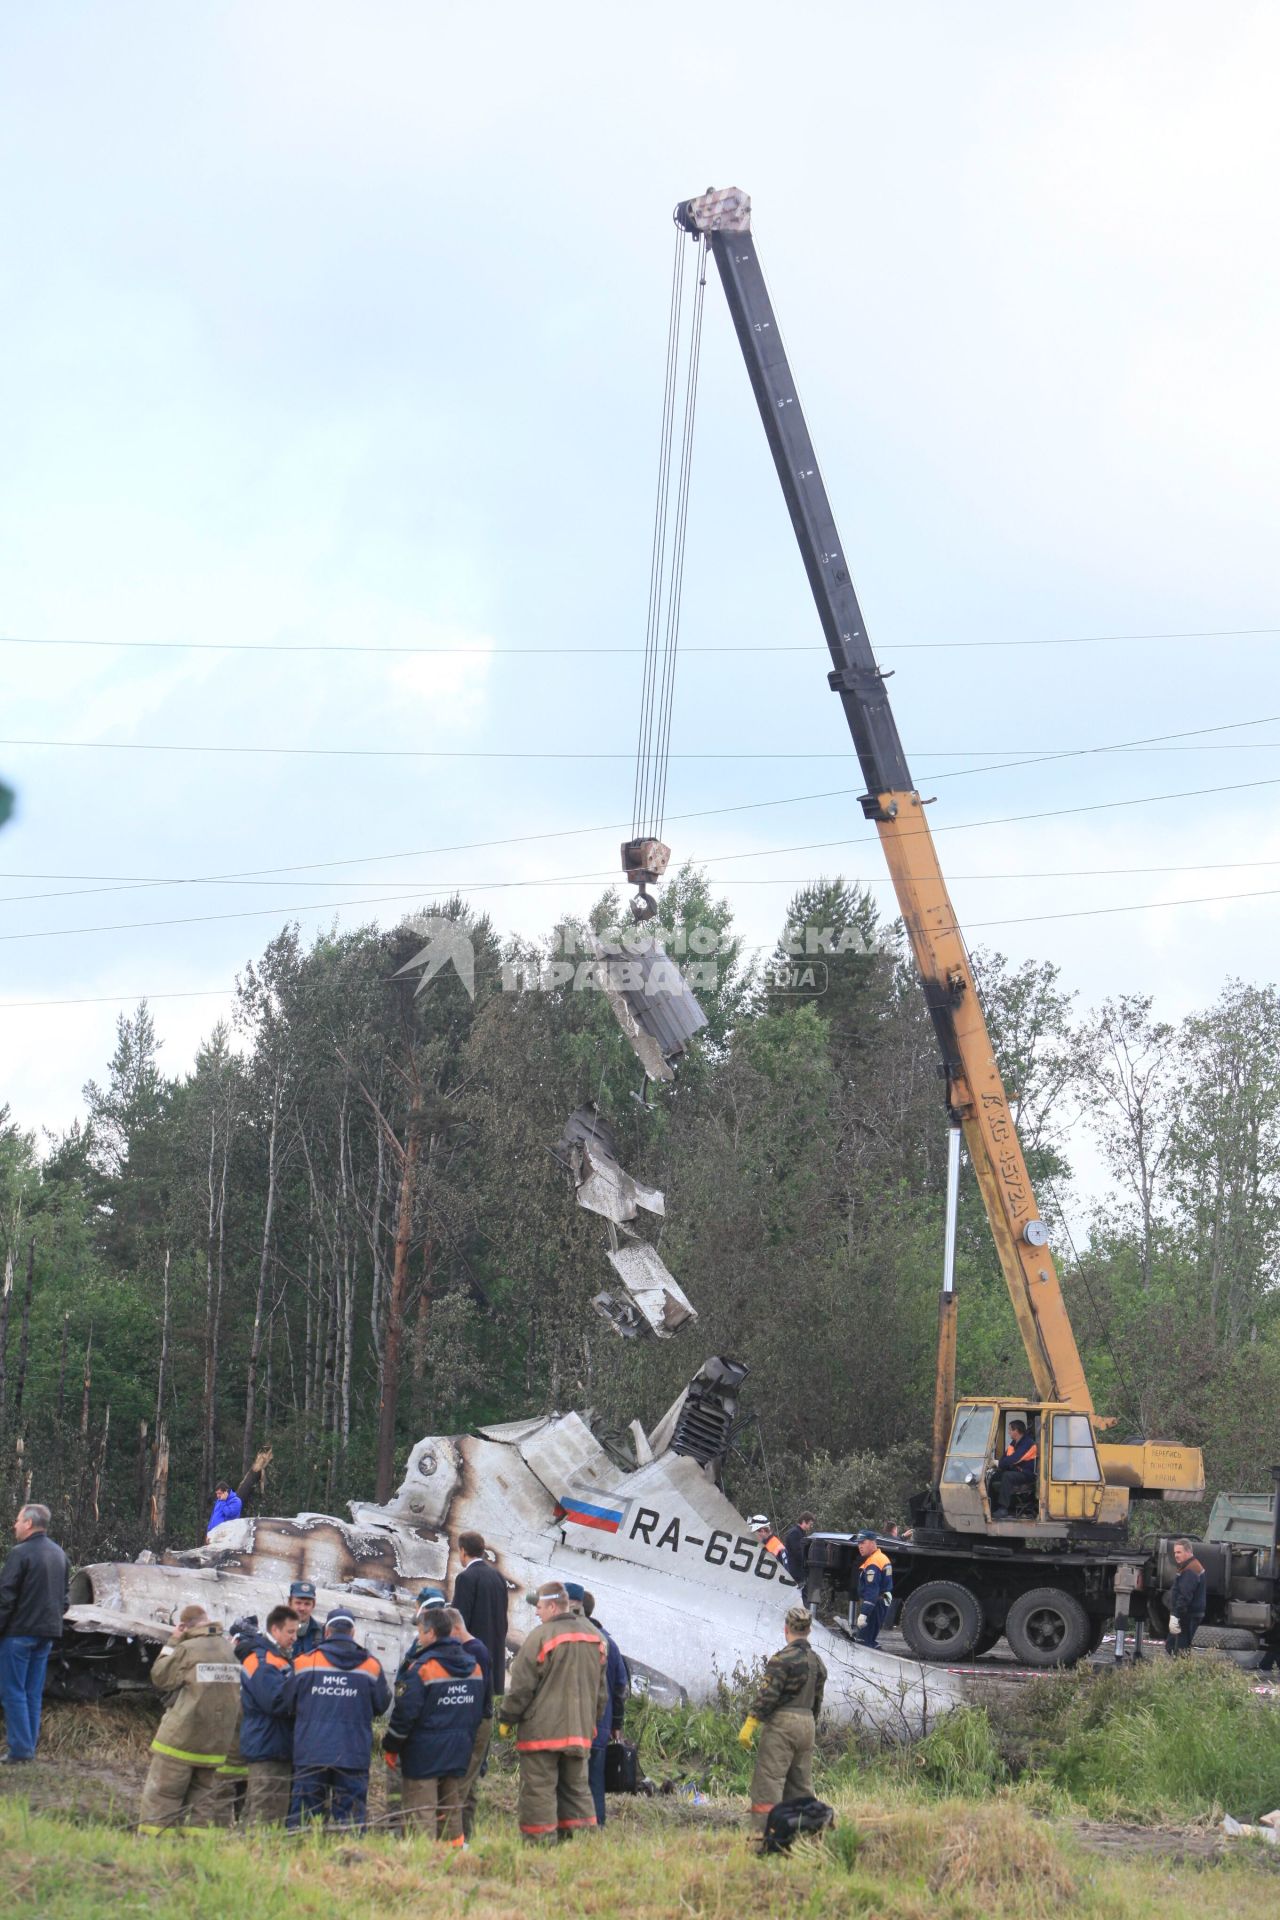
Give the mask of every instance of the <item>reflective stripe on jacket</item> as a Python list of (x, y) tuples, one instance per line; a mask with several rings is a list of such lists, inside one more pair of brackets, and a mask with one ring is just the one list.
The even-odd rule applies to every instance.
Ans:
[(870, 1611), (878, 1605), (887, 1611), (893, 1597), (892, 1563), (880, 1548), (876, 1547), (861, 1563), (857, 1585), (858, 1604), (860, 1609)]
[(409, 1780), (465, 1774), (482, 1717), (486, 1682), (482, 1664), (458, 1641), (449, 1639), (426, 1644), (411, 1663), (406, 1677), (397, 1685), (395, 1705), (383, 1743), (384, 1751), (401, 1754), (401, 1774)]
[(285, 1708), (285, 1689), (292, 1663), (268, 1634), (253, 1638), (241, 1662), (241, 1700), (242, 1714), (239, 1743), (240, 1756), (245, 1764), (267, 1760), (290, 1760), (293, 1747), (293, 1726)]
[(240, 1711), (239, 1667), (231, 1645), (216, 1624), (189, 1632), (160, 1651), (151, 1672), (151, 1683), (167, 1698), (168, 1704), (151, 1745), (152, 1750), (195, 1766), (222, 1766), (234, 1742)]
[(373, 1718), (386, 1712), (391, 1703), (391, 1692), (379, 1662), (350, 1637), (328, 1635), (320, 1649), (296, 1659), (284, 1689), (285, 1706), (294, 1716), (294, 1767), (322, 1767), (365, 1771), (370, 1765)]
[(507, 1690), (500, 1709), (501, 1720), (518, 1728), (516, 1745), (520, 1751), (589, 1750), (608, 1701), (606, 1639), (580, 1614), (566, 1614), (540, 1624), (529, 1633), (512, 1664)]

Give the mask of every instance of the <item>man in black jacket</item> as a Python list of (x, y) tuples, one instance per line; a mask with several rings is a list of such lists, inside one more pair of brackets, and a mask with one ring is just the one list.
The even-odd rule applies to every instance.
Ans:
[(8, 1744), (3, 1764), (23, 1764), (33, 1759), (38, 1741), (45, 1674), (53, 1643), (62, 1638), (63, 1618), (68, 1603), (68, 1563), (64, 1551), (47, 1537), (51, 1510), (40, 1504), (28, 1504), (20, 1510), (14, 1527), (17, 1542), (0, 1570), (0, 1703), (3, 1707)]
[(1204, 1567), (1195, 1556), (1192, 1541), (1181, 1537), (1173, 1542), (1172, 1555), (1178, 1570), (1172, 1583), (1167, 1651), (1172, 1655), (1189, 1652), (1206, 1610), (1207, 1578)]
[(468, 1531), (457, 1536), (462, 1568), (454, 1580), (452, 1605), (460, 1614), (469, 1634), (483, 1642), (489, 1651), (492, 1667), (492, 1689), (495, 1696), (505, 1693), (506, 1644), (508, 1625), (508, 1590), (506, 1581), (496, 1567), (485, 1558), (485, 1544), (482, 1534)]
[(801, 1592), (802, 1604), (807, 1604), (806, 1596), (808, 1541), (816, 1523), (812, 1512), (804, 1511), (784, 1535), (784, 1558), (787, 1570)]

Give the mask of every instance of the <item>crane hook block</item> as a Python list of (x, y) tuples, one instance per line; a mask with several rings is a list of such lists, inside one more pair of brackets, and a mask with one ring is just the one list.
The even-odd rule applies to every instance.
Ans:
[(621, 846), (622, 865), (629, 883), (638, 887), (639, 891), (631, 903), (632, 916), (638, 922), (643, 922), (655, 916), (658, 910), (657, 902), (647, 894), (647, 886), (656, 884), (666, 871), (670, 858), (670, 849), (657, 838), (638, 838)]
[(656, 884), (666, 871), (670, 858), (670, 848), (656, 838), (641, 838), (623, 844), (621, 850), (622, 865), (629, 883), (642, 886)]

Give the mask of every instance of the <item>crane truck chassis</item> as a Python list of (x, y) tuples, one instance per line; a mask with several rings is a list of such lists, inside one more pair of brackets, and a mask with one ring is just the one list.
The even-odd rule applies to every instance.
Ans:
[[(1150, 1635), (1161, 1639), (1168, 1630), (1168, 1595), (1176, 1570), (1172, 1557), (1173, 1535), (1113, 1548), (1055, 1550), (958, 1541), (925, 1524), (911, 1540), (887, 1538), (879, 1542), (892, 1559), (899, 1626), (911, 1652), (919, 1660), (954, 1664), (984, 1656), (1004, 1636), (1018, 1664), (1030, 1668), (1068, 1667), (1097, 1649), (1107, 1633), (1115, 1630), (1115, 1657), (1121, 1660), (1132, 1643), (1132, 1626), (1139, 1621)], [(1207, 1574), (1206, 1626), (1241, 1629), (1275, 1644), (1280, 1637), (1280, 1467), (1275, 1467), (1272, 1495), (1220, 1495), (1214, 1505), (1204, 1537), (1191, 1543)], [(821, 1618), (852, 1620), (858, 1566), (857, 1550), (846, 1535), (814, 1534), (809, 1544), (810, 1596)]]
[[(674, 223), (713, 256), (830, 654), (829, 687), (839, 697), (866, 786), (860, 807), (878, 833), (941, 1053), (948, 1120), (964, 1137), (1026, 1353), (1036, 1400), (955, 1396), (955, 1296), (945, 1284), (940, 1305), (932, 1484), (912, 1504), (913, 1538), (880, 1541), (892, 1559), (903, 1634), (917, 1659), (955, 1662), (982, 1654), (1005, 1634), (1017, 1658), (1032, 1668), (1074, 1664), (1116, 1626), (1115, 1655), (1122, 1658), (1133, 1619), (1164, 1631), (1173, 1572), (1171, 1536), (1145, 1546), (1129, 1538), (1132, 1501), (1199, 1501), (1205, 1490), (1203, 1460), (1197, 1448), (1144, 1438), (1120, 1443), (1099, 1437), (1115, 1423), (1096, 1414), (957, 917), (946, 886), (923, 800), (914, 783), (860, 606), (755, 246), (749, 196), (729, 187), (677, 203)], [(1208, 1575), (1207, 1623), (1243, 1627), (1280, 1640), (1280, 1483), (1269, 1496), (1219, 1496), (1198, 1553)], [(810, 1538), (811, 1595), (828, 1618), (852, 1607), (858, 1556), (847, 1537)], [(1035, 1469), (1011, 1512), (994, 1495), (1013, 1420), (1021, 1419), (1036, 1442)], [(634, 879), (635, 849), (623, 848), (623, 864)]]

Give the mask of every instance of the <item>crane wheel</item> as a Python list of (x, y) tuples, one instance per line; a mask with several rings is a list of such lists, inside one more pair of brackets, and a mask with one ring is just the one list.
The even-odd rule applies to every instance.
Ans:
[(1026, 1667), (1050, 1668), (1074, 1665), (1089, 1649), (1091, 1630), (1089, 1617), (1080, 1601), (1065, 1589), (1046, 1587), (1028, 1591), (1018, 1596), (1009, 1608), (1005, 1629), (1006, 1637), (1016, 1659)]
[(911, 1591), (903, 1603), (900, 1627), (912, 1654), (921, 1661), (950, 1661), (966, 1659), (973, 1654), (982, 1632), (983, 1616), (979, 1601), (969, 1589), (955, 1582), (929, 1581)]

